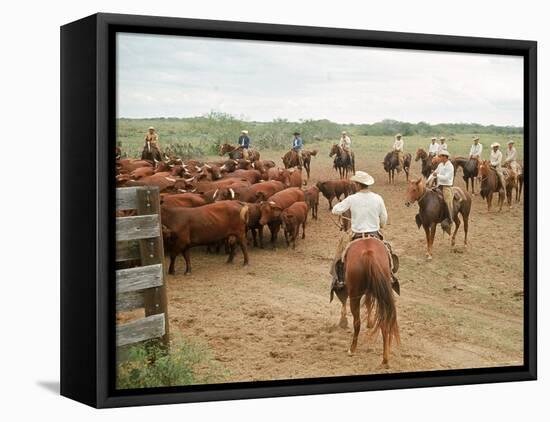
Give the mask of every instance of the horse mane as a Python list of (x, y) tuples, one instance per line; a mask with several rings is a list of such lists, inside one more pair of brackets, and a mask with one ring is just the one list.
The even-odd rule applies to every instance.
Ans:
[[(371, 248), (362, 252), (368, 287), (366, 293), (369, 300), (367, 300), (368, 314), (374, 315), (374, 323), (370, 333), (374, 333), (384, 325), (388, 332), (390, 339), (394, 337), (398, 345), (400, 343), (400, 339), (397, 321), (397, 313), (391, 283), (379, 262), (374, 256), (374, 252)], [(375, 310), (374, 314), (370, 310)]]

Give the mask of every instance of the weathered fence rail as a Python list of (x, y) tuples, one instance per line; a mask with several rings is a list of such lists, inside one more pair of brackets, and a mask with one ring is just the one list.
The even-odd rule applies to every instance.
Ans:
[(140, 265), (132, 268), (120, 269), (116, 271), (116, 306), (117, 312), (133, 310), (139, 308), (145, 308), (145, 318), (117, 325), (116, 330), (116, 346), (123, 346), (147, 340), (158, 338), (167, 346), (169, 339), (169, 330), (167, 306), (167, 299), (163, 263), (164, 259), (160, 218), (160, 201), (158, 187), (140, 187), (120, 188), (116, 189), (116, 211), (129, 210), (136, 210), (136, 216), (116, 217), (116, 262), (139, 261)]

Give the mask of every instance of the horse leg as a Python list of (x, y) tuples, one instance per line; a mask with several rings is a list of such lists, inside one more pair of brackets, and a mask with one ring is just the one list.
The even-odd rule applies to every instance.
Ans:
[(170, 250), (170, 261), (168, 274), (173, 275), (175, 274), (175, 263), (177, 256), (177, 252), (176, 250), (172, 250), (171, 252)]
[(464, 246), (467, 247), (468, 226), (469, 224), (469, 216), (464, 214), (462, 214), (463, 218), (464, 228)]
[(242, 235), (237, 238), (237, 243), (238, 243), (243, 254), (243, 265), (248, 265), (249, 261), (248, 250), (247, 251), (246, 239), (246, 235)]
[(499, 190), (498, 195), (499, 212), (502, 211), (502, 207), (504, 203), (504, 202), (505, 193), (501, 190)]
[(430, 238), (431, 240), (430, 233), (430, 227), (426, 225), (423, 226), (426, 236), (427, 247), (426, 256), (428, 260), (430, 260), (432, 259), (430, 249)]
[(435, 238), (436, 231), (437, 225), (436, 223), (432, 223), (430, 230), (430, 241), (428, 246), (429, 250), (429, 258), (427, 259), (431, 260), (432, 258), (433, 249), (433, 245)]
[(182, 252), (183, 255), (185, 260), (186, 266), (185, 276), (186, 275), (191, 274), (191, 269), (190, 252), (190, 248), (188, 247), (186, 247)]
[(454, 218), (455, 228), (453, 234), (451, 238), (451, 251), (455, 244), (456, 235), (459, 229), (461, 223), (459, 218), (458, 213), (457, 213)]
[(488, 212), (491, 212), (492, 203), (493, 193), (494, 192), (489, 192), (487, 198)]
[(342, 305), (340, 317), (339, 326), (341, 328), (347, 328), (348, 326), (348, 322), (346, 313), (347, 295), (342, 301)]
[(354, 329), (352, 341), (350, 348), (347, 355), (352, 356), (356, 350), (358, 337), (360, 330), (361, 325), (360, 312), (360, 297), (350, 297), (350, 307), (353, 318), (353, 329)]

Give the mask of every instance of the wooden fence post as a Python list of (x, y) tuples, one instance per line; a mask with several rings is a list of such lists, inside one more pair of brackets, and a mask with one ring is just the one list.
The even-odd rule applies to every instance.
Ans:
[[(165, 333), (161, 340), (167, 348), (169, 345), (169, 331), (166, 280), (164, 268), (164, 264), (162, 261), (163, 253), (162, 227), (159, 223), (159, 232), (157, 237), (139, 240), (140, 257), (142, 266), (157, 264), (161, 264), (163, 269), (162, 277), (163, 281), (162, 285), (144, 291), (144, 304), (146, 317), (163, 313), (165, 320)], [(136, 190), (137, 198), (137, 215), (145, 215), (158, 214), (160, 222), (160, 197), (158, 187), (144, 187)]]

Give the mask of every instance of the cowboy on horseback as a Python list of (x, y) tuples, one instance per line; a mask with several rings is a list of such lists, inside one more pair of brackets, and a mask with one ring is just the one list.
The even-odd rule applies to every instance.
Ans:
[(483, 148), (482, 144), (479, 143), (479, 137), (474, 137), (473, 139), (473, 143), (470, 150), (469, 155), (469, 159), (471, 160), (473, 159), (478, 161), (481, 160), (482, 152)]
[(156, 132), (155, 128), (152, 126), (150, 126), (146, 134), (144, 139), (145, 143), (145, 147), (148, 147), (147, 146), (148, 141), (151, 148), (155, 148), (160, 151), (160, 147), (158, 134)]
[(446, 138), (442, 136), (439, 138), (440, 143), (438, 146), (437, 156), (442, 151), (448, 151), (448, 146), (446, 143)]
[(294, 137), (292, 143), (292, 149), (297, 155), (299, 163), (300, 166), (303, 167), (303, 156), (302, 158), (303, 141), (301, 137), (300, 138), (300, 133), (296, 131), (293, 135), (294, 135)]
[(501, 184), (501, 188), (504, 189), (506, 185), (504, 172), (502, 166), (502, 152), (499, 150), (500, 144), (496, 142), (491, 145), (492, 150), (490, 154), (490, 163), (491, 167), (495, 170), (499, 178)]
[(399, 133), (397, 134), (396, 134), (392, 150), (397, 156), (399, 163), (397, 170), (399, 172), (403, 169), (404, 165), (404, 142), (400, 133)]
[(509, 140), (508, 144), (507, 142), (508, 147), (506, 151), (506, 158), (504, 164), (506, 166), (507, 166), (518, 175), (521, 174), (521, 167), (517, 161), (516, 160), (517, 156), (517, 152), (514, 146), (514, 142), (513, 140)]
[(436, 137), (432, 137), (431, 139), (431, 143), (428, 150), (428, 154), (429, 158), (432, 158), (436, 156), (439, 150), (439, 144), (437, 144), (437, 139)]
[(331, 290), (343, 288), (345, 284), (344, 279), (344, 273), (343, 254), (346, 250), (349, 243), (355, 240), (369, 237), (373, 237), (383, 241), (388, 252), (392, 270), (392, 282), (398, 282), (393, 272), (397, 271), (397, 257), (392, 254), (389, 242), (384, 241), (379, 229), (387, 223), (387, 211), (382, 197), (368, 189), (374, 182), (374, 178), (367, 173), (362, 171), (357, 171), (355, 175), (349, 179), (355, 183), (357, 192), (347, 197), (341, 202), (335, 205), (331, 212), (336, 215), (341, 215), (350, 209), (351, 213), (351, 233), (345, 233), (342, 237), (337, 247), (336, 254), (331, 267), (330, 273), (333, 278)]
[(248, 130), (242, 130), (238, 140), (238, 144), (242, 151), (243, 157), (246, 160), (250, 159), (249, 158), (249, 152), (248, 150), (250, 146), (250, 139), (248, 135)]
[(341, 136), (339, 143), (340, 148), (342, 148), (346, 153), (351, 154), (351, 139), (348, 135), (346, 131), (342, 131)]
[(449, 234), (454, 219), (453, 212), (454, 205), (453, 204), (453, 197), (454, 167), (449, 158), (449, 151), (443, 150), (439, 152), (438, 156), (441, 157), (441, 161), (438, 166), (429, 177), (427, 181), (428, 186), (433, 179), (436, 179), (436, 184), (442, 193), (444, 201), (446, 205), (448, 216), (446, 219), (441, 222), (441, 227)]

